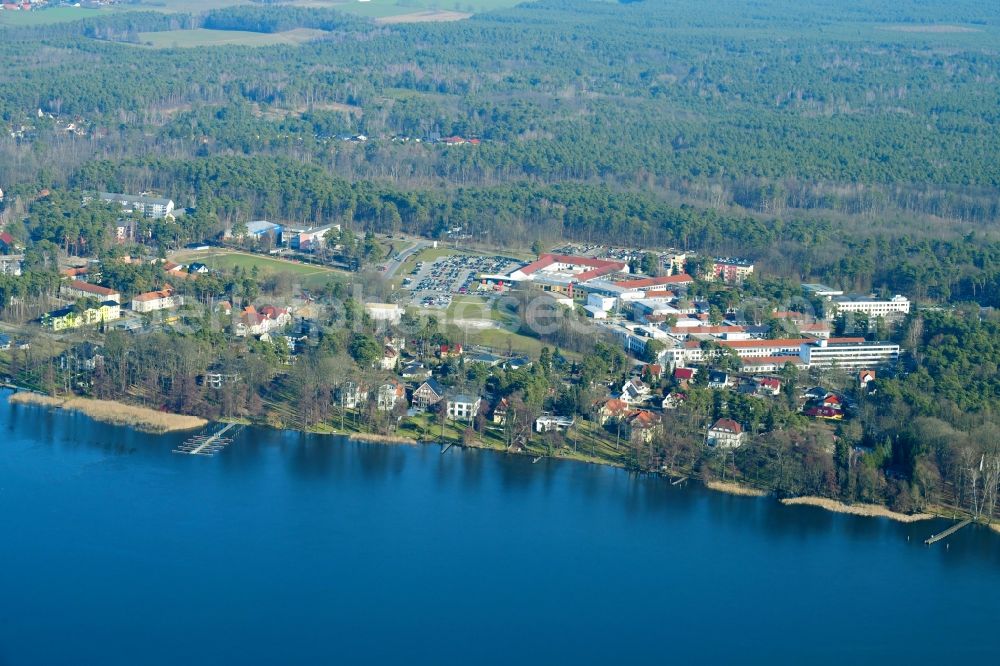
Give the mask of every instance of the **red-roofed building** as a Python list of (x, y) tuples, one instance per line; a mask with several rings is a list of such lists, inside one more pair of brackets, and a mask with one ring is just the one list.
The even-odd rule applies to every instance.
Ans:
[(662, 426), (662, 420), (660, 415), (647, 410), (638, 410), (629, 416), (627, 420), (630, 441), (634, 443), (649, 443)]
[(551, 286), (556, 286), (555, 283), (565, 284), (571, 292), (573, 283), (579, 283), (609, 274), (620, 272), (629, 272), (628, 264), (625, 262), (567, 255), (543, 254), (539, 259), (511, 273), (510, 278), (515, 281), (529, 280), (534, 281), (543, 278), (550, 278), (555, 282)]
[(698, 369), (692, 368), (676, 368), (673, 373), (673, 378), (683, 385), (693, 380)]
[(613, 418), (623, 419), (633, 410), (630, 405), (624, 401), (616, 398), (611, 398), (604, 401), (598, 409), (598, 422), (603, 425)]
[(626, 289), (644, 289), (652, 287), (671, 285), (688, 285), (693, 283), (693, 278), (686, 274), (679, 274), (677, 275), (643, 278), (613, 282), (615, 286)]
[(271, 306), (265, 306), (258, 310), (252, 305), (244, 308), (240, 315), (240, 320), (235, 327), (235, 334), (240, 337), (244, 337), (248, 335), (262, 335), (281, 328), (291, 322), (291, 313), (286, 309), (281, 309)]
[(163, 289), (136, 295), (132, 300), (131, 306), (133, 311), (143, 313), (173, 308), (183, 304), (183, 297), (179, 296), (175, 296), (173, 288), (169, 285), (164, 285)]
[(740, 424), (730, 419), (720, 418), (708, 429), (706, 437), (706, 443), (710, 446), (722, 449), (735, 448), (741, 446), (744, 442), (744, 433)]
[(763, 377), (757, 379), (755, 382), (757, 386), (757, 392), (773, 396), (779, 395), (781, 390), (781, 380), (773, 377)]
[(120, 304), (121, 294), (115, 290), (105, 287), (77, 280), (73, 280), (67, 284), (63, 285), (59, 291), (63, 295), (72, 298), (94, 298), (104, 301), (112, 301)]

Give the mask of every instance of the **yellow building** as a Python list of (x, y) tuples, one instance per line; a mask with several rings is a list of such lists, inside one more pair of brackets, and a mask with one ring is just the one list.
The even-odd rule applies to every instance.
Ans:
[(88, 325), (95, 325), (117, 320), (121, 317), (121, 305), (114, 301), (106, 301), (99, 305), (80, 310), (72, 306), (51, 312), (43, 316), (42, 324), (54, 331), (73, 329)]

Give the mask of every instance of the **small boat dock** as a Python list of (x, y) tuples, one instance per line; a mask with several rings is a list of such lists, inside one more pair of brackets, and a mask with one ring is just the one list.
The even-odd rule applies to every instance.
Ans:
[(968, 525), (972, 522), (972, 519), (967, 519), (953, 525), (945, 530), (931, 536), (925, 540), (925, 545), (931, 545), (952, 535)]
[(191, 455), (212, 456), (223, 449), (231, 443), (235, 437), (236, 432), (231, 436), (226, 436), (232, 429), (237, 427), (237, 423), (227, 423), (215, 432), (210, 434), (200, 434), (190, 438), (172, 451), (176, 453)]

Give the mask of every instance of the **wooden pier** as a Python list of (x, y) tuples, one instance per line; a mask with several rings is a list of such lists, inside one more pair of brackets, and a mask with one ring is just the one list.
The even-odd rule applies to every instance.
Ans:
[(971, 523), (973, 519), (967, 519), (953, 525), (945, 530), (931, 536), (925, 540), (925, 545), (930, 545), (950, 536)]
[(446, 453), (454, 444), (452, 443), (448, 443), (442, 448), (441, 453), (442, 454)]
[(191, 455), (212, 456), (216, 453), (222, 450), (232, 442), (235, 437), (224, 437), (228, 432), (238, 425), (235, 423), (228, 423), (214, 433), (208, 435), (202, 434), (194, 436), (190, 438), (173, 450), (176, 453)]
[(671, 485), (675, 486), (684, 482), (688, 480), (688, 476), (683, 476), (673, 481), (672, 480)]

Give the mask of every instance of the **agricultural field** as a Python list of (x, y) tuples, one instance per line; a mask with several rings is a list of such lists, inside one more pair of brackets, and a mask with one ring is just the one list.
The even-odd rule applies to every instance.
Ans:
[(76, 7), (57, 7), (49, 9), (26, 11), (0, 11), (0, 25), (21, 26), (32, 26), (53, 24), (103, 16), (118, 10), (106, 9), (95, 9)]
[(296, 45), (311, 41), (327, 34), (326, 31), (301, 28), (277, 33), (258, 33), (254, 32), (198, 29), (140, 33), (141, 45), (159, 49), (166, 48), (190, 48), (216, 46), (239, 45), (257, 47), (280, 45)]
[(305, 288), (321, 286), (332, 279), (344, 278), (345, 273), (328, 267), (306, 264), (288, 260), (263, 256), (231, 250), (215, 248), (210, 250), (181, 251), (171, 256), (172, 260), (181, 263), (201, 262), (212, 269), (224, 271), (239, 267), (249, 270), (256, 267), (262, 277), (284, 274), (290, 275)]

